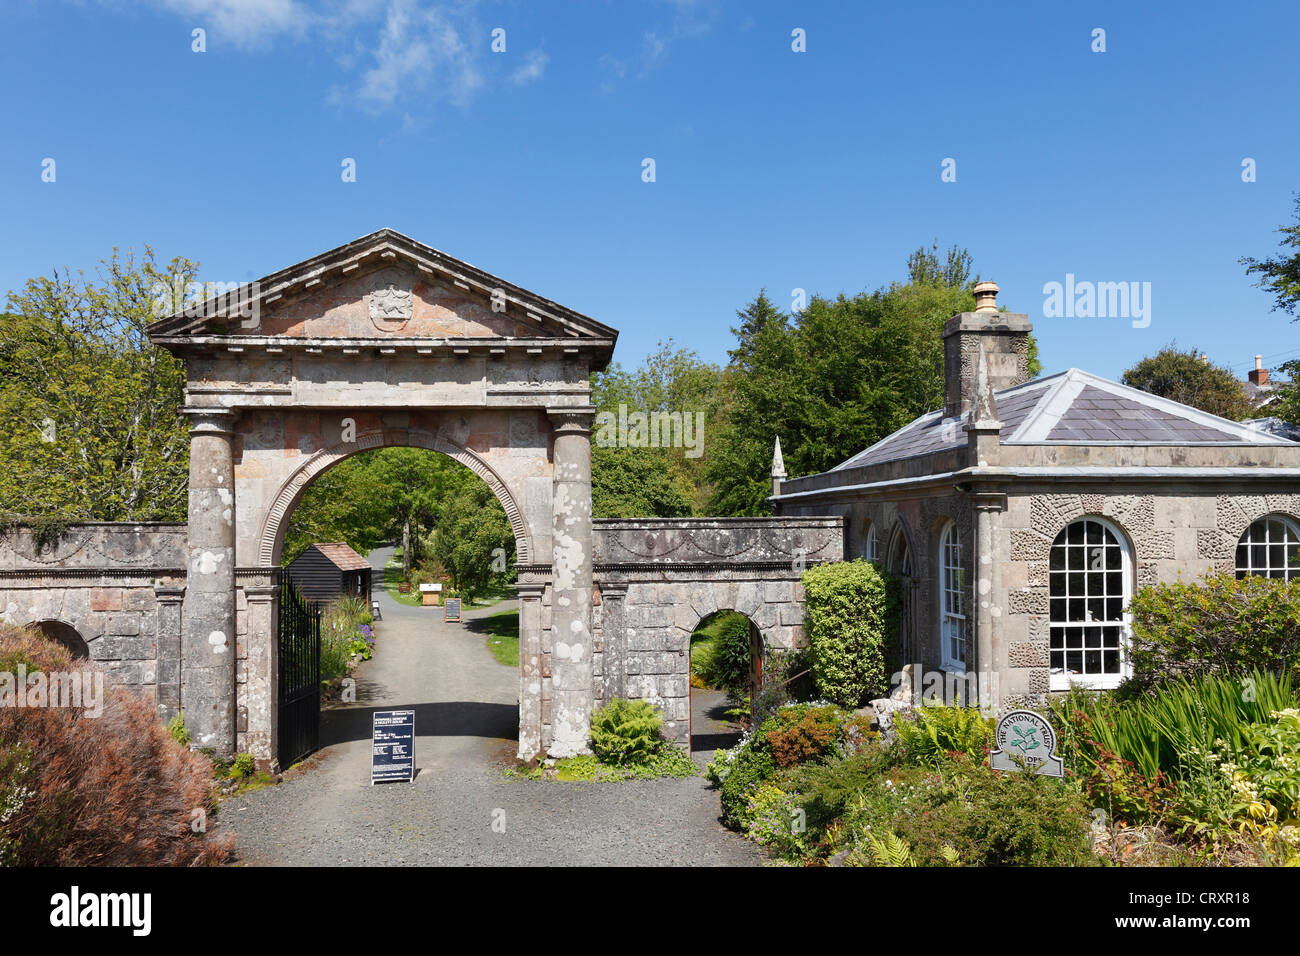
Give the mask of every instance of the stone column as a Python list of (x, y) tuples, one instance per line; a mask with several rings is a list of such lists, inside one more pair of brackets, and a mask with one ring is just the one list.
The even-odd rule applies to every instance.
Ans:
[(160, 718), (165, 722), (174, 718), (181, 710), (182, 609), (186, 588), (155, 586), (155, 593), (158, 606), (157, 621), (158, 668), (156, 677), (157, 685), (157, 705)]
[(973, 501), (976, 513), (975, 560), (975, 599), (976, 605), (977, 673), (981, 710), (987, 715), (995, 715), (1000, 707), (1001, 609), (995, 607), (993, 601), (998, 592), (996, 577), (997, 562), (995, 553), (997, 516), (1005, 507), (1005, 496), (998, 494), (978, 494)]
[(626, 699), (626, 606), (627, 586), (626, 582), (606, 582), (601, 585), (602, 608), (602, 623), (604, 650), (603, 663), (606, 701), (617, 697)]
[(210, 749), (220, 756), (233, 756), (236, 746), (235, 692), (236, 658), (236, 621), (234, 576), (235, 512), (233, 470), (233, 413), (225, 409), (184, 408), (192, 422), (188, 509), (188, 558), (182, 646), (181, 704), (194, 749)]
[(545, 589), (545, 582), (521, 582), (516, 585), (520, 603), (519, 635), (520, 639), (519, 743), (518, 756), (520, 760), (531, 761), (542, 753), (542, 602)]
[(591, 614), (593, 574), (590, 450), (590, 426), (595, 409), (587, 408), (547, 409), (555, 429), (554, 450), (553, 531), (552, 702), (552, 738), (548, 754), (554, 758), (588, 752), (589, 725), (593, 694)]
[(247, 716), (245, 738), (247, 751), (253, 755), (260, 767), (272, 770), (277, 746), (279, 587), (277, 583), (279, 572), (276, 568), (264, 569), (257, 584), (244, 587), (248, 605), (245, 633), (240, 636), (244, 644), (246, 659), (245, 703)]

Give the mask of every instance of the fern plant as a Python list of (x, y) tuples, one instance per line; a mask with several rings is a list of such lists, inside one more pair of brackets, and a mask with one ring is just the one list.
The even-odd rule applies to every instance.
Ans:
[(884, 838), (878, 838), (872, 831), (867, 830), (865, 835), (871, 851), (871, 855), (874, 865), (889, 867), (912, 867), (916, 866), (909, 844), (891, 831), (885, 831)]
[(938, 764), (947, 754), (955, 752), (972, 757), (980, 757), (993, 738), (995, 722), (981, 716), (977, 708), (971, 708), (930, 705), (919, 709), (909, 715), (899, 715), (894, 724), (899, 740), (908, 756), (915, 762), (931, 765)]
[(662, 718), (652, 705), (642, 700), (631, 701), (616, 697), (592, 715), (591, 726), (591, 739), (593, 752), (604, 763), (620, 766), (646, 763), (658, 752), (662, 744)]

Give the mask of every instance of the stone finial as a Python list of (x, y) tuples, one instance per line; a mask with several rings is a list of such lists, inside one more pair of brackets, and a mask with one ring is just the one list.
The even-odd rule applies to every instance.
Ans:
[(781, 483), (787, 476), (784, 464), (779, 437), (779, 435), (775, 440), (771, 470), (772, 490), (772, 495), (775, 496), (780, 494)]
[(996, 301), (999, 290), (997, 284), (991, 281), (983, 281), (976, 284), (973, 290), (976, 301), (976, 312), (998, 312)]
[(997, 416), (995, 399), (988, 372), (988, 364), (983, 342), (979, 347), (975, 380), (971, 400), (971, 423), (973, 427), (985, 427), (990, 424), (1000, 427)]
[(968, 446), (972, 455), (972, 463), (980, 467), (989, 465), (996, 457), (1000, 442), (1001, 423), (998, 419), (993, 384), (989, 375), (987, 358), (982, 342), (976, 360), (975, 376), (969, 406), (969, 416), (964, 428), (968, 434)]

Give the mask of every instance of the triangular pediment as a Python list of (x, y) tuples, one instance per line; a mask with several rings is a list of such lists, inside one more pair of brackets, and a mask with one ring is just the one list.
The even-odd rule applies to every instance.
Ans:
[(562, 340), (578, 344), (613, 344), (618, 335), (614, 329), (390, 229), (384, 229), (159, 320), (149, 330), (152, 339), (171, 348), (214, 336), (353, 341), (384, 339)]

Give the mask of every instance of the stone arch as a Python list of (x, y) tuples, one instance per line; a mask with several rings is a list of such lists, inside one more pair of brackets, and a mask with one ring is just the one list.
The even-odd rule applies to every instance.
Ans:
[(63, 646), (74, 659), (89, 659), (91, 655), (88, 641), (83, 636), (75, 626), (64, 621), (56, 619), (47, 619), (34, 622), (28, 625), (28, 629), (39, 632), (46, 638)]
[(533, 562), (534, 548), (530, 530), (516, 501), (499, 475), (476, 453), (441, 436), (418, 430), (400, 432), (371, 432), (358, 436), (354, 442), (341, 442), (315, 453), (293, 472), (276, 493), (262, 529), (258, 555), (262, 567), (275, 567), (282, 551), (288, 516), (316, 477), (347, 458), (363, 452), (389, 447), (413, 447), (442, 453), (466, 466), (484, 481), (503, 506), (515, 537), (517, 564), (529, 564)]

